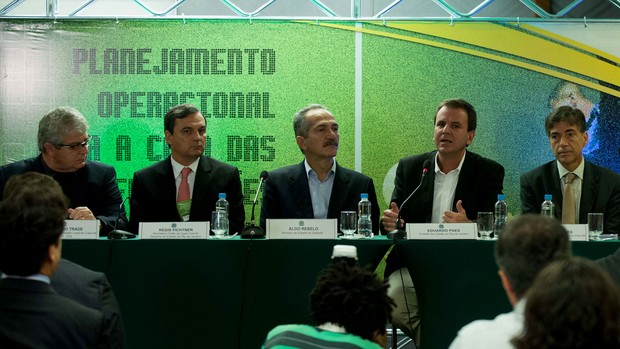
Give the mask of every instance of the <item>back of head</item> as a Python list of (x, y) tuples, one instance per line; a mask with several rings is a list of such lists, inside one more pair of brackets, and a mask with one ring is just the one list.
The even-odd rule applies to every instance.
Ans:
[(558, 123), (562, 122), (566, 123), (570, 125), (575, 125), (580, 132), (582, 133), (586, 132), (586, 125), (585, 116), (582, 110), (568, 106), (561, 106), (554, 109), (550, 112), (546, 118), (545, 123), (545, 129), (548, 137), (549, 136), (552, 128)]
[(583, 349), (592, 348), (603, 349), (620, 348), (620, 291), (609, 275), (593, 262), (579, 257), (576, 257), (550, 263), (538, 276), (531, 288), (526, 294), (525, 324), (523, 335), (512, 340), (517, 349), (533, 348), (542, 349)]
[(347, 332), (368, 340), (372, 339), (374, 333), (385, 333), (385, 324), (391, 321), (391, 313), (393, 305), (393, 301), (387, 294), (388, 285), (383, 281), (379, 280), (371, 270), (354, 265), (343, 260), (338, 260), (322, 272), (310, 296), (311, 310), (311, 316), (318, 324), (331, 323), (344, 327)]
[(68, 200), (57, 182), (52, 178), (43, 174), (32, 172), (28, 172), (22, 175), (13, 176), (7, 182), (4, 192), (4, 199), (0, 204), (0, 270), (7, 274), (25, 276), (38, 273), (47, 255), (49, 246), (58, 242), (64, 228), (64, 220), (67, 215)]
[(504, 271), (511, 283), (517, 297), (521, 298), (530, 286), (537, 275), (546, 265), (553, 261), (567, 258), (571, 256), (571, 248), (568, 233), (557, 220), (539, 215), (527, 214), (518, 217), (508, 223), (497, 241), (495, 248), (495, 258), (499, 268)]
[(59, 107), (52, 110), (42, 117), (39, 123), (38, 134), (38, 147), (41, 152), (45, 150), (44, 145), (47, 143), (57, 146), (63, 143), (64, 139), (67, 135), (78, 133), (83, 135), (88, 129), (88, 124), (84, 116), (76, 109), (69, 107)]

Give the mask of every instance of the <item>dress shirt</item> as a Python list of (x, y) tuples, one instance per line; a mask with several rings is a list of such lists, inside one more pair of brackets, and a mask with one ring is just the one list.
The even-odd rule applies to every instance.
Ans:
[[(573, 190), (575, 206), (575, 215), (577, 223), (579, 223), (580, 211), (579, 209), (581, 196), (583, 179), (584, 169), (584, 159), (582, 158), (580, 165), (573, 171), (571, 172), (575, 174), (575, 177), (572, 183), (573, 185)], [(562, 189), (563, 193), (566, 185), (566, 175), (570, 172), (561, 165), (559, 161), (556, 161)]]
[(175, 178), (175, 183), (177, 192), (175, 197), (178, 197), (178, 193), (180, 184), (182, 179), (182, 173), (183, 168), (188, 167), (192, 170), (188, 176), (188, 180), (190, 192), (190, 201), (193, 196), (193, 190), (195, 181), (196, 173), (198, 166), (199, 160), (200, 158), (196, 159), (193, 163), (188, 166), (182, 165), (173, 159), (173, 157), (170, 157), (174, 176)]
[(11, 278), (18, 279), (31, 280), (43, 282), (47, 284), (50, 284), (50, 280), (49, 276), (43, 274), (39, 274), (39, 273), (28, 276), (26, 276), (8, 275), (0, 272), (0, 279)]
[(439, 223), (443, 222), (443, 215), (445, 211), (451, 211), (459, 176), (465, 157), (465, 152), (458, 166), (458, 167), (446, 174), (441, 171), (438, 162), (438, 153), (435, 154), (435, 173), (433, 199), (433, 207), (431, 219), (431, 223)]
[(334, 159), (332, 167), (326, 179), (322, 181), (319, 179), (316, 173), (310, 166), (306, 159), (304, 162), (305, 167), (308, 178), (308, 182), (314, 215), (314, 218), (319, 219), (326, 219), (332, 190), (333, 186), (336, 168), (336, 160)]

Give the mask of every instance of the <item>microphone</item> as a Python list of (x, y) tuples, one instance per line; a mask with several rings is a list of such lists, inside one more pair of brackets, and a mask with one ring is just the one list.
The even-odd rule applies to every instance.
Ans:
[(258, 196), (262, 188), (264, 182), (268, 177), (268, 171), (263, 170), (260, 175), (260, 180), (259, 185), (256, 192), (252, 207), (250, 225), (248, 225), (242, 230), (241, 235), (242, 238), (263, 238), (265, 235), (265, 230), (255, 224), (255, 207), (257, 203)]
[(108, 235), (108, 239), (125, 239), (134, 238), (137, 236), (134, 234), (124, 230), (118, 229), (117, 228), (118, 223), (123, 212), (123, 208), (125, 203), (130, 198), (129, 196), (124, 199), (119, 207), (119, 211), (116, 219), (114, 223), (114, 228)]
[(431, 159), (426, 159), (423, 164), (422, 174), (421, 179), (419, 184), (403, 202), (401, 203), (396, 223), (396, 228), (392, 231), (387, 234), (389, 239), (404, 239), (406, 236), (406, 231), (401, 229), (402, 228), (400, 222), (402, 209), (414, 194), (418, 191), (422, 184), (425, 176), (429, 172), (429, 168), (431, 164)]

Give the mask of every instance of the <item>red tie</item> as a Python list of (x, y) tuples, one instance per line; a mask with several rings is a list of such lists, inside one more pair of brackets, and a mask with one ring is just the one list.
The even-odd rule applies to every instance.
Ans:
[(177, 198), (177, 202), (181, 202), (186, 201), (190, 199), (190, 191), (188, 179), (188, 176), (192, 170), (190, 169), (192, 168), (184, 167), (181, 172), (182, 176), (181, 182), (179, 186), (178, 194)]

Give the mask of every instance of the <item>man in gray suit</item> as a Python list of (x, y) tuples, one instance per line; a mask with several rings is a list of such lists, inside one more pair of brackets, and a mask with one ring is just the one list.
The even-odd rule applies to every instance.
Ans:
[(520, 180), (521, 192), (522, 213), (539, 213), (545, 194), (551, 194), (556, 207), (554, 216), (566, 224), (586, 224), (588, 213), (604, 213), (604, 233), (620, 233), (620, 176), (610, 170), (593, 164), (585, 160), (582, 151), (588, 142), (589, 137), (586, 131), (585, 116), (581, 110), (568, 106), (562, 106), (553, 110), (546, 118), (545, 125), (551, 148), (555, 154), (556, 160), (549, 162), (522, 175)]

